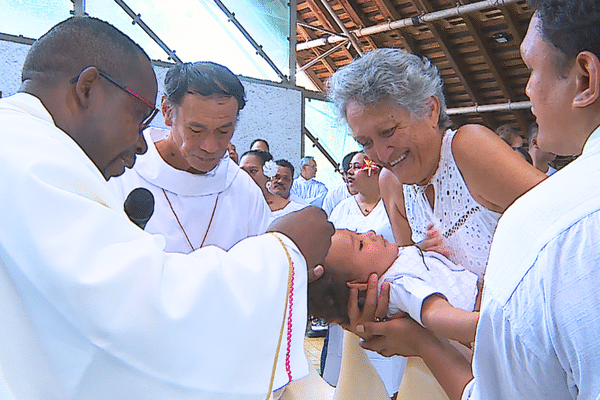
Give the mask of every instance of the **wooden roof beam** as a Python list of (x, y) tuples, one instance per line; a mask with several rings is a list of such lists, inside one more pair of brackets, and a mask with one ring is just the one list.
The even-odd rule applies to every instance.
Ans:
[[(496, 66), (496, 62), (488, 50), (479, 33), (479, 31), (473, 18), (468, 15), (464, 15), (463, 20), (479, 51), (493, 76), (505, 99), (509, 101), (512, 99), (512, 95), (504, 83), (504, 80), (500, 72)], [(523, 130), (525, 130), (528, 124), (523, 119), (520, 113), (514, 112), (513, 113), (517, 121)]]
[[(333, 31), (339, 31), (333, 27), (337, 24), (336, 23), (326, 10), (323, 10), (321, 5), (314, 0), (305, 0), (311, 11), (315, 16), (321, 25), (326, 28)], [(344, 46), (343, 51), (350, 60), (354, 60), (354, 56)], [(339, 36), (345, 36), (342, 32)]]
[[(374, 0), (375, 3), (384, 17), (389, 21), (393, 21), (402, 19), (402, 17), (395, 9), (393, 4), (388, 0)], [(418, 47), (415, 40), (411, 36), (407, 36), (402, 33), (400, 29), (394, 29), (393, 32), (397, 34), (405, 46), (406, 51), (410, 52), (414, 54), (419, 54)]]

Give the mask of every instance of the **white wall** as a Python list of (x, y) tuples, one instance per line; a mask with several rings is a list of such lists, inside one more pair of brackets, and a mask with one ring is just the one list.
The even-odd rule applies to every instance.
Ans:
[[(240, 113), (240, 117), (232, 141), (236, 145), (239, 155), (248, 150), (253, 138), (263, 138), (269, 142), (273, 156), (277, 159), (284, 158), (297, 165), (301, 157), (302, 94), (300, 90), (287, 88), (246, 78), (240, 77), (246, 91), (247, 103), (245, 107)], [(20, 75), (21, 67), (30, 45), (0, 40), (0, 89), (3, 97), (16, 93), (20, 85)], [(159, 84), (158, 105), (163, 89), (162, 84), (167, 68), (155, 65), (155, 70)], [(152, 125), (165, 127), (161, 119), (157, 115)]]

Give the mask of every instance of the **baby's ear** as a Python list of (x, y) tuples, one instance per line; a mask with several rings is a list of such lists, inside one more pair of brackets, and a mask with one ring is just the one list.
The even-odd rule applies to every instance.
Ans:
[(357, 282), (353, 281), (351, 281), (346, 283), (346, 285), (351, 289), (357, 289), (360, 291), (366, 291), (367, 289), (367, 283)]

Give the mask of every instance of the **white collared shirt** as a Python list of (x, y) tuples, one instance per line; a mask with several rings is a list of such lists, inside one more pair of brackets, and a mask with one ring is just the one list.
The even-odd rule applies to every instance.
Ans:
[(474, 380), (467, 386), (462, 399), (597, 399), (600, 393), (600, 296), (598, 292), (600, 283), (600, 128), (589, 138), (580, 157), (521, 197), (505, 212), (498, 225), (493, 242), (487, 270), (473, 363)]

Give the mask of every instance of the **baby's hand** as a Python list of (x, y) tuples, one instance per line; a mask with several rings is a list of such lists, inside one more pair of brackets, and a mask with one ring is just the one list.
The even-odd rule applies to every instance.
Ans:
[(433, 224), (429, 224), (427, 234), (425, 239), (416, 245), (423, 251), (434, 251), (439, 253), (449, 258), (451, 253), (441, 233)]

